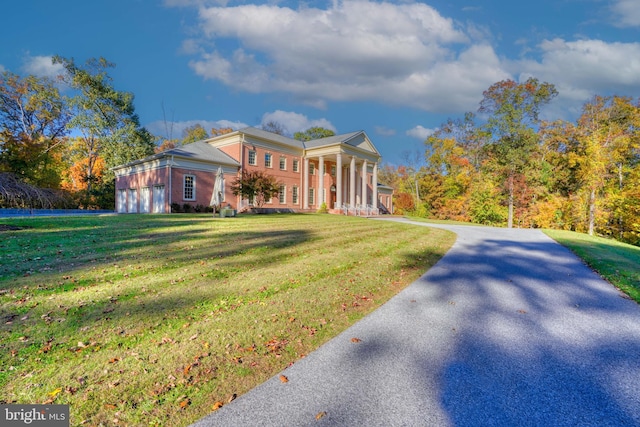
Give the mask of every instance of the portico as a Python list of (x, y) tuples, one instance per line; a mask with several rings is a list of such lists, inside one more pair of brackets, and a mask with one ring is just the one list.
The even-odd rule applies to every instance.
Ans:
[[(317, 199), (312, 204), (319, 208), (324, 202), (329, 210), (367, 208), (374, 210), (378, 209), (378, 197), (377, 193), (378, 179), (378, 163), (381, 157), (363, 132), (359, 132), (345, 136), (325, 138), (317, 141), (324, 143), (319, 147), (310, 147), (306, 150), (304, 159), (305, 171), (304, 175), (305, 179), (304, 185), (308, 194), (317, 193)], [(309, 209), (313, 208), (307, 197), (304, 208)], [(317, 164), (317, 168), (310, 167), (310, 164)], [(331, 138), (336, 138), (335, 142), (331, 144)], [(313, 175), (314, 168), (318, 173)]]

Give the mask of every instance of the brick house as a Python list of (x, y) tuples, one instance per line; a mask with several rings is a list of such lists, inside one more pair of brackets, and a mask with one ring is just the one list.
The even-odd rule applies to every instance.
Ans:
[(275, 177), (280, 184), (280, 193), (262, 207), (300, 212), (317, 210), (324, 202), (332, 213), (369, 214), (392, 212), (391, 197), (393, 189), (378, 183), (378, 164), (382, 157), (363, 131), (356, 132), (303, 142), (256, 128), (248, 127), (237, 131), (169, 150), (113, 168), (116, 178), (116, 211), (122, 213), (169, 213), (172, 204), (199, 206), (208, 206), (211, 199), (216, 172), (222, 167), (225, 179), (224, 204), (240, 211), (252, 209), (252, 201), (233, 195), (230, 184), (244, 171), (262, 171)]

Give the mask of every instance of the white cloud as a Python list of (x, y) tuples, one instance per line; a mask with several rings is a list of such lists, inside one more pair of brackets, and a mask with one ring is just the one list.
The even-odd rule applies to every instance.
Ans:
[(24, 59), (23, 69), (26, 73), (40, 77), (48, 77), (55, 78), (56, 76), (64, 74), (64, 67), (60, 64), (52, 64), (52, 56), (29, 56)]
[(397, 133), (395, 129), (391, 129), (383, 126), (375, 126), (374, 129), (377, 135), (386, 136), (393, 136)]
[(284, 126), (286, 131), (291, 135), (296, 132), (304, 131), (312, 127), (322, 127), (336, 132), (336, 128), (331, 123), (331, 122), (323, 118), (321, 119), (310, 119), (306, 116), (302, 114), (293, 112), (288, 112), (280, 110), (276, 110), (276, 111), (264, 114), (262, 118), (261, 125), (271, 122), (275, 122)]
[(622, 27), (636, 27), (640, 26), (640, 2), (637, 0), (616, 0), (611, 7), (615, 17), (614, 25)]
[(192, 55), (204, 52), (200, 46), (198, 41), (194, 39), (185, 39), (181, 44), (180, 48), (178, 49), (178, 53), (186, 55)]
[(217, 121), (197, 120), (181, 121), (175, 122), (155, 121), (146, 125), (146, 128), (153, 134), (160, 137), (168, 139), (182, 139), (184, 130), (199, 123), (209, 134), (212, 128), (231, 128), (235, 130), (241, 129), (247, 127), (247, 124), (240, 122), (235, 122), (223, 119)]
[(407, 131), (406, 130), (406, 135), (419, 139), (423, 141), (425, 140), (436, 131), (433, 129), (426, 128), (420, 125), (418, 125), (413, 128)]
[[(393, 4), (384, 2), (344, 0), (327, 10), (302, 6), (298, 10), (272, 5), (244, 5), (233, 7), (200, 8), (201, 30), (204, 37), (216, 41), (217, 50), (204, 53), (189, 63), (195, 72), (206, 79), (218, 80), (233, 88), (254, 93), (284, 92), (309, 105), (324, 107), (327, 101), (343, 101), (364, 100), (410, 106), (430, 111), (455, 111), (475, 109), (483, 90), (497, 81), (509, 77), (492, 47), (485, 43), (472, 43), (467, 33), (450, 19), (442, 16), (430, 6), (420, 3)], [(231, 51), (224, 51), (224, 42), (230, 39), (237, 42)], [(482, 37), (482, 32), (474, 28), (472, 37)]]
[(558, 113), (565, 110), (561, 117), (575, 115), (583, 103), (596, 94), (605, 95), (636, 93), (640, 92), (640, 43), (609, 43), (599, 40), (566, 41), (562, 39), (545, 40), (538, 46), (541, 52), (541, 59), (517, 61), (513, 63), (514, 72), (520, 75), (520, 81), (532, 75), (542, 81), (553, 83), (559, 92), (558, 100), (553, 103)]

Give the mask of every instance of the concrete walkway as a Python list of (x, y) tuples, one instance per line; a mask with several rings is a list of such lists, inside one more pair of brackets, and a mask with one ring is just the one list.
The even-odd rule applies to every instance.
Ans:
[(369, 316), (283, 372), (290, 381), (284, 384), (276, 376), (193, 425), (198, 427), (213, 426), (640, 426), (640, 307), (587, 268), (578, 258), (539, 231), (457, 226), (438, 226), (457, 232), (458, 238), (452, 249), (427, 273)]

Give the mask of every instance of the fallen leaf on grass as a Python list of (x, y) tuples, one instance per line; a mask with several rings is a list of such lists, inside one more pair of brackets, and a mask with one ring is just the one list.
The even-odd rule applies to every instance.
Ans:
[(358, 343), (362, 341), (362, 340), (356, 337), (352, 337), (354, 338), (351, 338), (351, 342), (356, 343)]
[(62, 391), (62, 388), (58, 388), (53, 391), (47, 394), (51, 397), (54, 398)]
[(105, 409), (108, 409), (113, 410), (117, 409), (117, 406), (112, 404), (104, 404)]
[(224, 405), (223, 402), (219, 401), (217, 401), (213, 404), (212, 409), (213, 411), (217, 411), (219, 409)]
[(184, 410), (185, 409), (191, 404), (190, 399), (187, 398), (187, 399), (181, 401), (180, 404), (180, 408)]
[(237, 398), (237, 394), (235, 393), (231, 395), (228, 400), (228, 403), (230, 403)]
[(282, 383), (287, 383), (289, 381), (287, 377), (284, 375), (280, 375), (280, 377), (279, 378)]
[(114, 357), (109, 360), (109, 363), (116, 363), (121, 360), (119, 357)]

